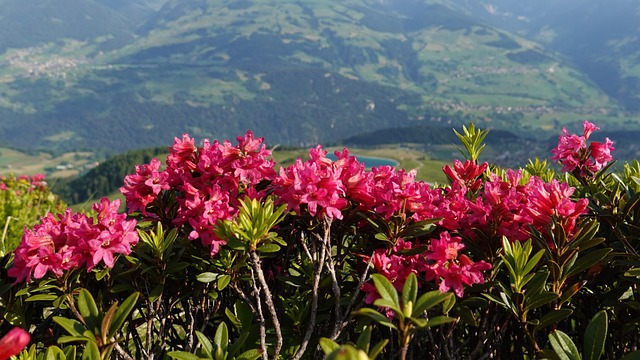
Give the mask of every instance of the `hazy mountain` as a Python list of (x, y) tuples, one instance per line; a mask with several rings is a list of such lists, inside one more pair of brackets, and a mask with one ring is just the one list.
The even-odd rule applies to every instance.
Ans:
[(525, 2), (517, 0), (487, 0), (483, 1), (461, 0), (452, 0), (469, 14), (475, 14), (485, 22), (519, 34), (540, 43), (553, 50), (563, 54), (610, 96), (618, 101), (627, 109), (635, 111), (640, 110), (640, 2), (633, 0), (562, 0), (540, 0), (533, 2)]
[[(272, 143), (295, 145), (334, 142), (366, 131), (434, 123), (454, 124), (471, 120), (483, 126), (540, 134), (567, 122), (587, 118), (615, 128), (618, 106), (597, 85), (548, 43), (534, 42), (535, 31), (521, 28), (505, 30), (508, 21), (485, 9), (481, 13), (472, 2), (404, 0), (195, 0), (143, 1), (75, 0), (74, 15), (64, 16), (53, 0), (26, 1), (23, 9), (16, 0), (0, 0), (0, 16), (28, 19), (25, 8), (34, 7), (31, 13), (40, 15), (50, 40), (14, 43), (0, 58), (0, 141), (13, 146), (58, 149), (99, 147), (118, 150), (166, 144), (184, 132), (200, 137), (230, 138), (252, 129)], [(2, 6), (13, 3), (13, 12)]]

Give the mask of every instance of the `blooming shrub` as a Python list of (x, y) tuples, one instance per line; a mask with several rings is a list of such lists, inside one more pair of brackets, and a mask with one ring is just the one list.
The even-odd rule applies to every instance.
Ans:
[(20, 242), (23, 230), (25, 226), (31, 227), (42, 217), (49, 212), (58, 212), (63, 211), (66, 205), (59, 200), (55, 195), (51, 193), (46, 183), (44, 175), (39, 174), (32, 176), (0, 176), (0, 229), (1, 233), (0, 244), (0, 255), (6, 252), (14, 250)]
[(556, 179), (546, 163), (536, 162), (520, 170), (500, 169), (478, 161), (485, 133), (470, 125), (459, 135), (469, 157), (443, 169), (451, 183), (434, 187), (415, 179), (416, 173), (386, 166), (369, 170), (345, 149), (336, 153), (334, 162), (320, 145), (309, 150), (309, 157), (277, 171), (269, 149), (250, 132), (237, 138), (237, 143), (204, 140), (200, 146), (188, 135), (176, 138), (164, 165), (156, 159), (136, 167), (121, 189), (127, 204), (127, 214), (117, 214), (119, 202), (103, 199), (94, 206), (96, 218), (70, 211), (46, 215), (32, 230), (26, 229), (18, 249), (1, 261), (9, 277), (0, 284), (2, 305), (7, 309), (0, 330), (16, 325), (31, 330), (32, 345), (21, 357), (45, 353), (66, 358), (76, 353), (88, 358), (144, 358), (281, 359), (316, 358), (324, 352), (328, 358), (420, 358), (543, 357), (568, 351), (580, 356), (573, 342), (585, 345), (581, 353), (590, 358), (620, 356), (633, 350), (639, 340), (637, 316), (638, 239), (639, 187), (634, 181), (640, 174), (639, 163), (625, 165), (621, 176), (606, 172), (612, 143), (585, 145), (595, 126), (586, 122), (583, 137), (563, 132), (553, 158), (572, 174)]

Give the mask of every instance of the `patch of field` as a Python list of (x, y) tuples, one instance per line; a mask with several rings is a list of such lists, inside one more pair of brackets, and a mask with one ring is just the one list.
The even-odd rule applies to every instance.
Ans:
[(94, 154), (90, 152), (71, 152), (55, 157), (48, 153), (30, 154), (7, 148), (0, 148), (0, 175), (7, 175), (11, 174), (20, 175), (32, 175), (40, 173), (44, 174), (49, 178), (61, 178), (79, 175), (92, 167), (96, 165)]

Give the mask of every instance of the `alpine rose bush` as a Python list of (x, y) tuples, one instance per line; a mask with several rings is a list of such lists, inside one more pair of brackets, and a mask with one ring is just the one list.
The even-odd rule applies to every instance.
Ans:
[(56, 216), (51, 213), (44, 217), (40, 223), (35, 225), (33, 230), (26, 229), (21, 242), (15, 252), (13, 266), (8, 270), (8, 275), (15, 278), (15, 283), (43, 278), (47, 273), (51, 273), (55, 276), (60, 277), (68, 270), (84, 267), (89, 271), (102, 262), (107, 268), (113, 268), (116, 256), (120, 254), (129, 255), (132, 247), (138, 243), (138, 235), (136, 229), (136, 220), (126, 220), (126, 215), (117, 213), (120, 205), (119, 199), (111, 202), (105, 197), (98, 203), (93, 205), (93, 209), (98, 213), (96, 221), (84, 214), (74, 213), (68, 208), (64, 214)]
[[(640, 164), (625, 165), (624, 176), (610, 178), (606, 172), (613, 148), (612, 141), (586, 143), (597, 127), (587, 121), (580, 136), (563, 131), (552, 157), (569, 173), (562, 182), (545, 164), (518, 169), (501, 169), (477, 159), (485, 133), (470, 126), (460, 137), (470, 157), (442, 168), (450, 183), (435, 186), (416, 180), (417, 173), (389, 166), (367, 168), (345, 149), (335, 152), (336, 161), (319, 145), (309, 150), (309, 158), (275, 170), (275, 163), (263, 140), (249, 132), (231, 141), (194, 140), (187, 134), (175, 139), (165, 163), (157, 159), (135, 166), (135, 172), (126, 176), (121, 190), (127, 204), (127, 214), (117, 213), (121, 202), (104, 198), (93, 206), (93, 215), (73, 212), (48, 213), (32, 229), (26, 228), (19, 246), (0, 262), (9, 278), (0, 280), (0, 331), (18, 325), (32, 332), (30, 354), (67, 357), (78, 352), (83, 358), (118, 359), (145, 358), (311, 359), (321, 357), (336, 358), (352, 352), (362, 358), (517, 358), (551, 357), (566, 350), (555, 339), (566, 338), (616, 358), (631, 351), (640, 337), (621, 324), (637, 315), (634, 291), (640, 267), (637, 258), (640, 203), (629, 184), (640, 175)], [(605, 329), (610, 321), (611, 336), (595, 336), (593, 329)], [(600, 191), (596, 198), (580, 197)]]
[(585, 120), (583, 123), (584, 132), (581, 136), (574, 134), (569, 134), (566, 128), (562, 129), (563, 134), (559, 138), (558, 146), (552, 150), (553, 155), (550, 159), (559, 162), (562, 166), (562, 171), (579, 174), (580, 177), (591, 176), (595, 173), (603, 168), (606, 164), (612, 160), (611, 152), (614, 150), (613, 143), (609, 138), (605, 138), (605, 142), (603, 143), (593, 141), (587, 145), (587, 141), (592, 133), (600, 128)]

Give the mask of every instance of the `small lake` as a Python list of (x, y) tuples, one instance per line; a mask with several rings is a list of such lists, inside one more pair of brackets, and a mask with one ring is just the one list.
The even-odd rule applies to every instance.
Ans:
[[(381, 158), (364, 156), (353, 154), (349, 155), (355, 156), (358, 161), (364, 163), (366, 168), (370, 168), (382, 166), (392, 166), (396, 167), (400, 164), (397, 161), (390, 159)], [(332, 159), (330, 160), (334, 161), (338, 158), (331, 152), (327, 154), (327, 158)]]

